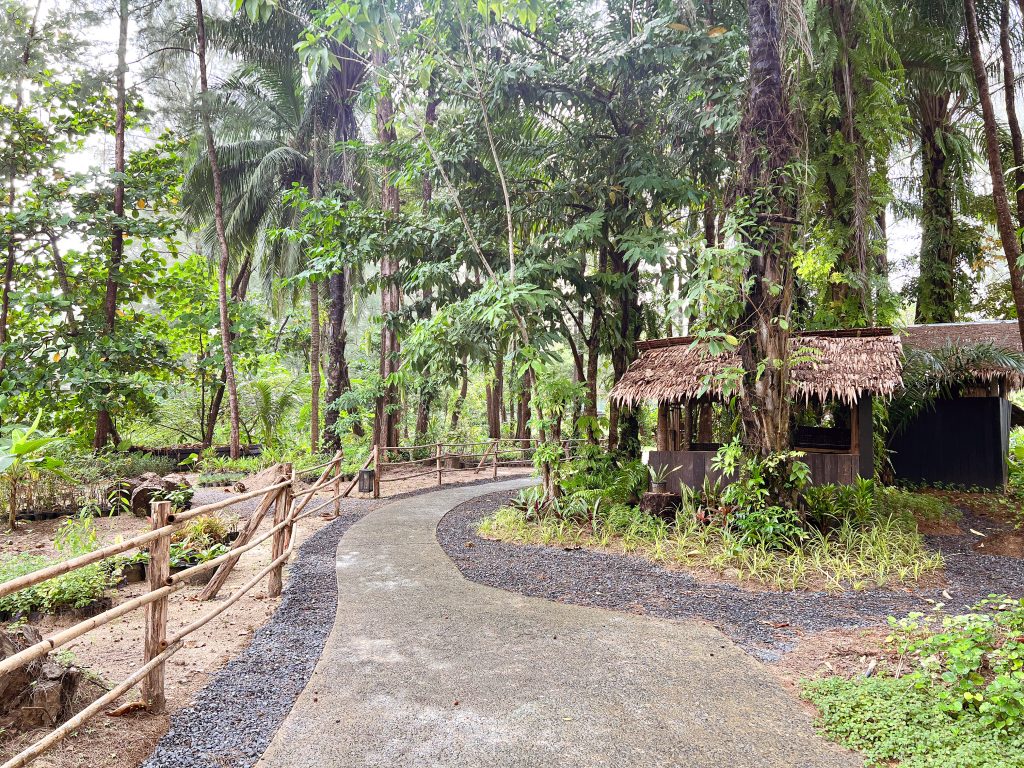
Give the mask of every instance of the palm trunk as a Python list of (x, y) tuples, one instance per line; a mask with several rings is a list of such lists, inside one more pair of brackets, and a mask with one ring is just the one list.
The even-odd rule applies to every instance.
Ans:
[[(1017, 219), (1020, 226), (1024, 228), (1024, 138), (1017, 112), (1016, 101), (1016, 91), (1014, 59), (1010, 38), (1010, 0), (1003, 0), (1000, 15), (1000, 45), (1003, 69), (1004, 99), (1006, 108), (1008, 128), (1010, 135), (1015, 169), (1014, 178)], [(1024, 16), (1024, 0), (1021, 0), (1021, 12)]]
[(992, 195), (997, 215), (997, 225), (1008, 268), (1021, 338), (1024, 343), (1024, 286), (1022, 282), (1020, 263), (1021, 249), (1010, 210), (1001, 157), (996, 118), (990, 94), (984, 59), (982, 53), (974, 0), (964, 0), (966, 23), (974, 76), (982, 109), (986, 150), (992, 185)]
[(918, 108), (921, 118), (922, 199), (922, 238), (920, 260), (920, 272), (917, 289), (915, 320), (919, 323), (941, 323), (955, 321), (956, 273), (956, 227), (953, 204), (953, 184), (951, 163), (942, 138), (949, 129), (949, 93), (923, 92), (918, 99)]
[[(351, 389), (346, 358), (347, 331), (345, 317), (348, 283), (348, 268), (329, 274), (326, 283), (328, 304), (326, 390), (324, 441), (333, 451), (341, 448), (341, 437), (338, 431), (340, 412), (338, 402), (343, 393)], [(343, 149), (335, 154), (328, 167), (328, 183), (352, 190), (355, 185), (354, 154), (345, 145), (359, 136), (354, 110), (354, 101), (364, 70), (357, 56), (346, 48), (338, 52), (343, 65), (331, 71), (330, 90), (335, 110), (332, 120), (332, 136), (334, 145), (341, 145)], [(352, 427), (353, 433), (362, 437), (363, 431), (360, 421), (354, 420)]]
[(319, 450), (320, 434), (320, 399), (321, 377), (320, 363), (321, 353), (319, 297), (319, 287), (317, 281), (311, 281), (309, 286), (310, 294), (310, 382), (311, 388), (310, 411), (310, 440), (311, 452), (315, 453)]
[[(623, 277), (622, 288), (619, 295), (619, 331), (617, 343), (611, 354), (614, 382), (618, 382), (636, 356), (636, 342), (639, 336), (639, 274), (635, 265), (628, 264), (620, 251), (613, 249), (609, 255), (609, 262), (613, 272)], [(632, 458), (640, 458), (639, 421), (635, 409), (621, 406), (614, 402), (609, 402), (609, 419), (608, 452), (618, 452)]]
[(228, 295), (228, 268), (230, 255), (225, 231), (222, 182), (207, 101), (208, 91), (208, 80), (206, 56), (206, 31), (202, 0), (195, 0), (197, 33), (197, 50), (200, 79), (201, 116), (212, 180), (215, 224), (220, 253), (218, 269), (218, 295), (221, 342), (224, 360), (224, 382), (228, 393), (230, 430), (230, 454), (233, 459), (240, 457), (240, 441), (239, 408), (232, 347)]
[[(319, 450), (320, 438), (320, 400), (321, 378), (321, 355), (319, 285), (316, 280), (311, 280), (309, 285), (310, 297), (310, 345), (309, 356), (311, 393), (310, 398), (310, 451), (315, 454)], [(321, 158), (319, 147), (321, 125), (318, 112), (314, 122), (314, 132), (311, 155), (312, 172), (311, 191), (313, 199), (319, 199), (321, 194), (320, 186)]]

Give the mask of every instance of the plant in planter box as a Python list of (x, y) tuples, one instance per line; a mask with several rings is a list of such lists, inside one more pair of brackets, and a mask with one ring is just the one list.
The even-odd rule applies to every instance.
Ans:
[(160, 491), (153, 494), (152, 500), (157, 501), (171, 501), (174, 511), (184, 511), (190, 508), (194, 493), (194, 489), (185, 485), (180, 485), (172, 490), (166, 491)]
[(659, 467), (649, 466), (648, 468), (651, 480), (651, 491), (654, 493), (663, 493), (667, 492), (667, 480), (670, 475), (682, 468), (680, 465), (672, 467), (664, 465)]
[(21, 491), (30, 483), (36, 481), (42, 474), (51, 474), (70, 480), (61, 469), (64, 465), (64, 461), (44, 451), (55, 446), (62, 439), (49, 433), (43, 433), (38, 428), (42, 413), (41, 409), (32, 424), (28, 427), (14, 426), (6, 437), (0, 440), (0, 482), (6, 497), (8, 509), (8, 524), (13, 531), (17, 526), (17, 509)]
[(217, 543), (206, 547), (196, 547), (194, 541), (179, 541), (171, 544), (170, 551), (170, 566), (172, 570), (182, 570), (211, 560), (229, 551), (226, 545)]

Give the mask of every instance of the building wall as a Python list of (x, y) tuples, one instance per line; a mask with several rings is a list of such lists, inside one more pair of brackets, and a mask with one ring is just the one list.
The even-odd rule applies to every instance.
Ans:
[(914, 483), (932, 484), (941, 483), (1001, 490), (1007, 479), (1007, 457), (1010, 422), (1010, 404), (1004, 397), (966, 397), (939, 400), (930, 408), (918, 414), (904, 430), (890, 438), (889, 446), (896, 479)]

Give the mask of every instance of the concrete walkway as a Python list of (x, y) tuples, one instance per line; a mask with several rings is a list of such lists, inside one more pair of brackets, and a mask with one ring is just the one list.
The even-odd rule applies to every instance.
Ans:
[(338, 619), (313, 676), (260, 762), (262, 768), (456, 767), (503, 768), (507, 766), (737, 768), (749, 767), (852, 768), (863, 763), (816, 736), (805, 710), (778, 686), (769, 673), (713, 628), (693, 622), (672, 622), (528, 598), (467, 582), (434, 539), (436, 525), (447, 510), (478, 495), (525, 485), (521, 480), (480, 487), (455, 488), (398, 501), (366, 516), (347, 532), (338, 548)]

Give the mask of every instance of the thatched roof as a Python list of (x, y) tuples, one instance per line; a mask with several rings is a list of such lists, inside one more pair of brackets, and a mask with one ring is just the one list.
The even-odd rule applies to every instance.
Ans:
[(998, 348), (1018, 352), (1024, 352), (1018, 322), (1014, 320), (1004, 320), (913, 325), (906, 327), (901, 334), (904, 343), (909, 347), (932, 350), (949, 345), (963, 345), (988, 343)]
[[(1017, 354), (1024, 353), (1018, 322), (1014, 320), (983, 320), (967, 322), (917, 325), (908, 326), (901, 333), (905, 347), (933, 352), (948, 347), (966, 347), (986, 344), (1001, 350)], [(1024, 377), (1019, 370), (1004, 367), (987, 362), (982, 365), (973, 365), (973, 371), (979, 381), (987, 382), (1000, 380), (1012, 389), (1024, 389)]]
[[(900, 338), (887, 328), (872, 328), (795, 334), (790, 338), (791, 349), (799, 356), (791, 371), (791, 383), (796, 397), (840, 400), (847, 403), (854, 403), (865, 393), (889, 396), (901, 385), (900, 371), (902, 351)], [(610, 397), (621, 405), (634, 406), (646, 400), (668, 403), (680, 403), (696, 398), (703, 392), (721, 396), (721, 382), (714, 378), (740, 366), (739, 356), (735, 353), (711, 356), (705, 345), (688, 336), (638, 343), (640, 354), (612, 390)]]

